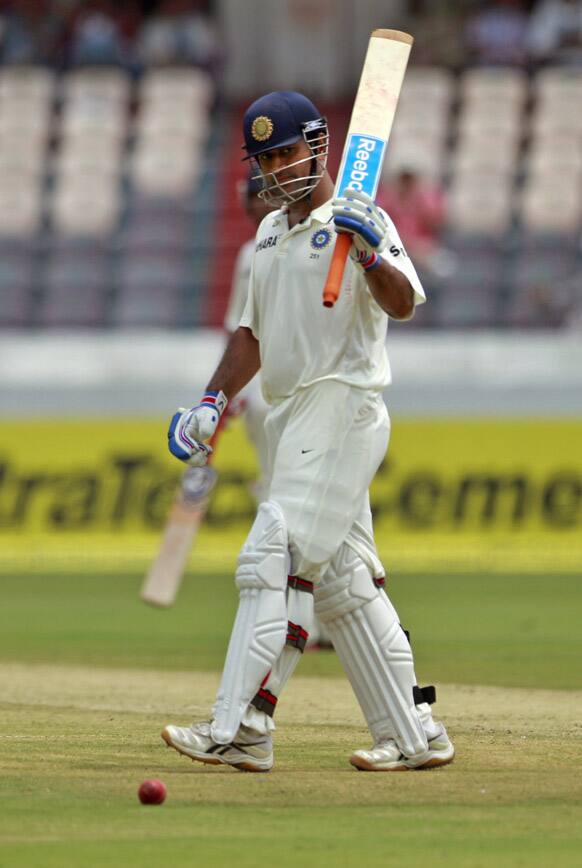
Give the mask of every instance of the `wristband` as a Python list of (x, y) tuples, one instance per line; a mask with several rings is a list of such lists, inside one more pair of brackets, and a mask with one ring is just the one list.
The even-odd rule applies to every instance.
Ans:
[(364, 271), (367, 273), (375, 269), (381, 265), (383, 261), (382, 257), (375, 252), (372, 252), (368, 258), (360, 262), (360, 264)]
[(201, 400), (199, 406), (204, 406), (218, 411), (219, 415), (222, 415), (228, 403), (228, 400), (222, 391), (207, 390)]

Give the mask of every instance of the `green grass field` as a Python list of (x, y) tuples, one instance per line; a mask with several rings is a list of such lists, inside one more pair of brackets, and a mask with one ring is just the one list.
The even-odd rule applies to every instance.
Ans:
[[(141, 576), (0, 576), (0, 699), (2, 722), (0, 729), (0, 867), (29, 866), (254, 866), (274, 862), (279, 866), (425, 866), (579, 866), (582, 860), (582, 743), (582, 632), (579, 628), (582, 582), (578, 576), (476, 575), (427, 578), (411, 575), (399, 578), (388, 589), (414, 642), (419, 680), (440, 687), (436, 713), (444, 719), (458, 749), (455, 764), (441, 770), (397, 775), (357, 774), (346, 761), (351, 751), (370, 740), (334, 653), (307, 653), (279, 708), (275, 768), (270, 775), (251, 775), (194, 764), (166, 749), (158, 737), (163, 724), (205, 717), (214, 694), (236, 602), (230, 576), (190, 576), (174, 610), (151, 610), (136, 599)], [(168, 786), (168, 800), (160, 807), (140, 806), (136, 794), (140, 781), (159, 776)]]

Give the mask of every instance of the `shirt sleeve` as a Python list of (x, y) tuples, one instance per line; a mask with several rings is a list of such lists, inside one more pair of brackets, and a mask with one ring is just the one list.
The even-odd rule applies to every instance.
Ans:
[(381, 252), (383, 258), (391, 265), (403, 273), (409, 280), (414, 292), (414, 296), (415, 306), (426, 302), (426, 296), (420, 280), (413, 264), (406, 251), (394, 224), (386, 212), (382, 211), (386, 219), (388, 227), (388, 239), (385, 247)]

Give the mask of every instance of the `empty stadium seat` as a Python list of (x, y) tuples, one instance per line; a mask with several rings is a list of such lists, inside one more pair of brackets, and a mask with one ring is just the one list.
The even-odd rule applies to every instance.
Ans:
[(462, 76), (460, 83), (460, 94), (464, 105), (485, 106), (494, 111), (509, 105), (517, 111), (521, 110), (526, 101), (528, 92), (528, 82), (526, 74), (521, 70), (511, 67), (484, 67), (467, 70)]
[(459, 147), (476, 147), (487, 148), (497, 143), (497, 148), (503, 149), (507, 148), (517, 151), (523, 135), (522, 125), (519, 119), (514, 116), (498, 116), (485, 115), (477, 117), (461, 118), (458, 127)]
[(120, 249), (129, 252), (143, 252), (160, 251), (168, 253), (173, 251), (184, 252), (191, 246), (191, 218), (169, 212), (162, 221), (155, 215), (151, 217), (139, 214), (130, 216), (124, 231), (120, 237), (119, 242)]
[(481, 116), (464, 116), (460, 118), (457, 130), (459, 147), (463, 148), (480, 146), (482, 149), (488, 147), (488, 143), (493, 140), (497, 141), (500, 149), (508, 148), (517, 151), (523, 136), (523, 130), (520, 118), (513, 115), (507, 116), (499, 115), (495, 117), (485, 114)]
[(510, 197), (513, 186), (514, 172), (513, 167), (503, 167), (491, 165), (475, 165), (461, 161), (456, 163), (453, 172), (453, 183), (456, 189), (476, 188), (493, 189), (503, 188), (507, 190)]
[(449, 193), (448, 208), (448, 214), (449, 226), (452, 231), (469, 234), (500, 236), (507, 232), (511, 225), (512, 213), (512, 196), (510, 187), (502, 182), (495, 186), (482, 186), (478, 184), (454, 185)]
[(174, 133), (164, 130), (160, 130), (152, 134), (140, 138), (136, 141), (132, 156), (133, 162), (153, 156), (187, 161), (191, 160), (194, 164), (201, 160), (200, 149), (196, 140), (187, 133)]
[(434, 319), (436, 325), (453, 328), (478, 327), (490, 327), (497, 324), (499, 313), (499, 294), (503, 278), (502, 268), (504, 259), (498, 247), (482, 245), (472, 248), (468, 247), (459, 254), (457, 269), (442, 285), (435, 301)]
[(433, 115), (422, 116), (405, 114), (403, 113), (396, 116), (391, 136), (406, 138), (406, 140), (414, 142), (420, 137), (428, 136), (433, 141), (442, 144), (448, 133), (448, 119), (446, 115), (441, 113)]
[(105, 325), (107, 320), (107, 301), (102, 289), (86, 282), (74, 286), (64, 281), (54, 285), (46, 296), (39, 311), (39, 324), (49, 327), (97, 327)]
[(7, 178), (12, 182), (17, 178), (22, 180), (23, 185), (41, 186), (45, 171), (45, 161), (43, 152), (37, 153), (14, 149), (4, 149), (0, 141), (0, 187)]
[(570, 106), (579, 105), (582, 98), (582, 70), (576, 67), (556, 66), (540, 70), (535, 77), (533, 83), (533, 90), (536, 104), (553, 103), (559, 102)]
[(402, 141), (397, 138), (393, 143), (391, 142), (383, 168), (383, 177), (388, 178), (396, 171), (406, 168), (410, 168), (420, 175), (433, 180), (439, 179), (443, 170), (443, 149), (435, 148), (431, 142), (424, 139), (419, 139), (413, 143)]
[(3, 138), (5, 136), (38, 138), (46, 142), (51, 133), (52, 119), (52, 112), (50, 104), (39, 104), (18, 101), (14, 102), (6, 102), (0, 103), (0, 124)]
[(57, 153), (52, 163), (52, 172), (57, 176), (78, 177), (81, 184), (83, 181), (83, 177), (87, 175), (96, 176), (105, 176), (110, 179), (118, 179), (123, 169), (122, 155), (119, 148), (97, 147), (87, 148), (81, 148), (74, 144), (68, 144)]
[(144, 151), (135, 154), (131, 163), (131, 180), (136, 189), (151, 196), (155, 195), (180, 196), (193, 189), (200, 171), (200, 166), (194, 158), (194, 154), (183, 154), (179, 157), (175, 154), (164, 152), (156, 149), (154, 152)]
[(42, 164), (45, 160), (47, 141), (44, 135), (28, 134), (18, 130), (7, 130), (0, 125), (0, 153), (9, 156), (17, 157), (24, 162), (38, 164)]
[(180, 325), (177, 321), (186, 283), (185, 261), (180, 258), (175, 259), (147, 256), (139, 255), (134, 257), (126, 256), (119, 266), (117, 296), (113, 310), (113, 324), (119, 326), (130, 326), (151, 327)]
[(62, 179), (52, 198), (52, 224), (55, 231), (74, 236), (94, 236), (101, 237), (109, 235), (115, 229), (119, 216), (121, 203), (117, 186), (105, 183), (104, 178), (94, 179), (89, 183), (89, 175), (83, 184), (77, 184), (74, 179)]
[(542, 173), (546, 170), (557, 169), (577, 171), (582, 169), (582, 148), (577, 147), (577, 141), (569, 138), (557, 140), (550, 138), (537, 139), (529, 148), (524, 161), (524, 168), (527, 174)]
[(415, 159), (424, 174), (433, 178), (438, 177), (442, 172), (445, 141), (448, 134), (448, 126), (446, 114), (428, 115), (421, 113), (413, 115), (397, 115), (391, 137), (389, 152), (389, 161), (385, 165), (386, 175), (399, 164), (410, 163)]
[(93, 136), (97, 141), (102, 136), (122, 141), (126, 138), (127, 124), (126, 113), (119, 108), (112, 111), (106, 106), (97, 109), (93, 106), (85, 104), (76, 106), (74, 110), (64, 112), (61, 120), (60, 135), (65, 139), (78, 136)]
[(68, 255), (59, 252), (50, 257), (45, 269), (43, 285), (44, 292), (39, 311), (39, 319), (42, 324), (49, 326), (96, 326), (104, 324), (107, 310), (106, 305), (111, 283), (108, 265), (108, 260), (105, 256), (85, 255), (71, 251)]
[(52, 102), (55, 88), (55, 76), (52, 70), (41, 66), (29, 66), (15, 65), (0, 67), (0, 105), (5, 101), (14, 101), (18, 103), (30, 105), (34, 104), (39, 105)]
[(34, 284), (34, 261), (29, 255), (11, 256), (4, 253), (0, 258), (0, 327), (24, 326), (32, 314), (32, 300)]
[(82, 101), (101, 103), (115, 103), (123, 105), (128, 103), (131, 93), (131, 83), (128, 75), (118, 68), (96, 67), (86, 67), (69, 72), (63, 79), (62, 88), (62, 98), (66, 103)]
[(416, 103), (430, 104), (440, 111), (447, 111), (453, 98), (454, 90), (454, 77), (448, 70), (436, 66), (418, 67), (411, 66), (408, 70), (402, 87), (401, 102), (404, 107), (408, 103)]
[(195, 104), (203, 105), (209, 107), (212, 101), (214, 93), (214, 87), (211, 77), (202, 70), (185, 67), (168, 67), (164, 69), (151, 69), (142, 78), (139, 90), (139, 100), (142, 105), (152, 102), (163, 104), (177, 103), (187, 108)]
[(480, 143), (469, 142), (462, 147), (457, 148), (451, 160), (450, 167), (450, 173), (454, 176), (460, 175), (464, 176), (489, 173), (505, 179), (509, 185), (517, 167), (517, 152), (515, 148), (492, 148), (482, 147)]
[(525, 183), (524, 188), (539, 186), (546, 188), (555, 187), (555, 196), (560, 195), (560, 191), (564, 190), (564, 195), (567, 200), (571, 197), (571, 189), (578, 190), (578, 196), (582, 190), (582, 163), (575, 163), (567, 161), (563, 163), (544, 161), (536, 165), (530, 164)]
[(559, 111), (554, 108), (549, 111), (538, 111), (533, 113), (530, 121), (529, 132), (530, 138), (534, 141), (539, 138), (544, 138), (554, 135), (562, 134), (567, 135), (577, 136), (579, 143), (582, 143), (582, 118), (579, 112), (572, 110), (572, 106), (564, 106), (564, 111)]
[(173, 111), (161, 111), (156, 108), (155, 110), (141, 111), (137, 114), (134, 124), (134, 134), (138, 141), (145, 138), (154, 138), (164, 136), (168, 138), (176, 137), (187, 138), (194, 142), (204, 142), (208, 137), (210, 130), (210, 125), (208, 116), (205, 112), (197, 111), (188, 112), (172, 110)]
[(524, 228), (530, 232), (566, 234), (575, 234), (579, 231), (582, 220), (582, 200), (579, 187), (566, 184), (558, 186), (554, 182), (543, 179), (538, 183), (529, 183), (524, 189), (519, 201), (519, 218)]
[(551, 286), (572, 276), (579, 268), (575, 249), (556, 243), (552, 246), (534, 246), (530, 244), (521, 248), (517, 253), (512, 269), (512, 282), (517, 290), (521, 290), (533, 284), (545, 283)]
[(42, 206), (41, 190), (35, 179), (14, 177), (10, 179), (5, 176), (3, 184), (0, 181), (0, 236), (20, 237), (24, 238), (35, 234), (40, 227), (43, 213)]
[(553, 236), (551, 246), (546, 238), (530, 238), (529, 243), (518, 251), (511, 270), (512, 292), (507, 308), (507, 322), (514, 327), (538, 326), (547, 328), (562, 324), (570, 300), (572, 284), (579, 283), (580, 273), (577, 252), (574, 246), (564, 246), (559, 237)]

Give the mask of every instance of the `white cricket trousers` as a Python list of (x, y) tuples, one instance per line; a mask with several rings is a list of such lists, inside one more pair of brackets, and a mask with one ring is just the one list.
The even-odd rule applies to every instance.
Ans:
[(344, 541), (355, 520), (369, 527), (368, 488), (387, 450), (390, 430), (390, 420), (380, 392), (357, 389), (332, 379), (317, 383), (272, 406), (265, 421), (271, 479), (269, 499), (279, 504), (285, 516), (289, 536), (290, 574), (316, 581)]

